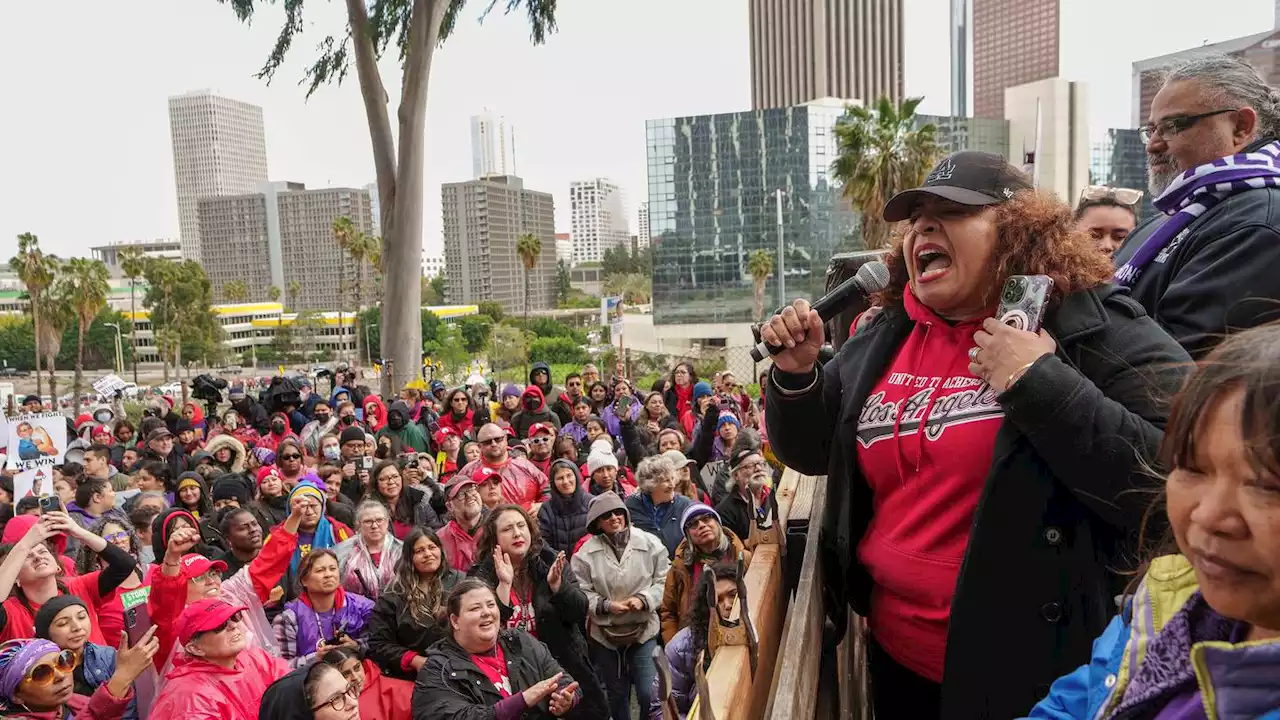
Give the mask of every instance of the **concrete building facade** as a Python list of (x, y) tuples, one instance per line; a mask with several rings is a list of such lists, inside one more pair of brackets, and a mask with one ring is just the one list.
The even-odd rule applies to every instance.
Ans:
[(499, 176), (441, 185), (447, 287), (446, 301), (451, 304), (472, 304), (488, 300), (498, 301), (508, 313), (522, 313), (525, 308), (525, 270), (516, 249), (521, 234), (534, 234), (541, 242), (541, 253), (529, 276), (529, 310), (554, 308), (556, 303), (556, 247), (554, 227), (554, 201), (551, 194), (524, 188), (523, 179), (513, 176)]
[(750, 56), (753, 109), (778, 108), (797, 105), (826, 97), (858, 98), (870, 104), (883, 95), (899, 101), (903, 95), (903, 0), (749, 0)]
[(209, 90), (200, 90), (168, 98), (168, 105), (178, 206), (180, 238), (183, 258), (203, 261), (198, 215), (198, 203), (202, 198), (250, 193), (269, 178), (262, 108), (255, 105), (220, 96)]
[(606, 250), (629, 243), (630, 232), (625, 214), (621, 189), (603, 177), (591, 180), (571, 182), (570, 191), (570, 210), (571, 224), (570, 233), (573, 251), (573, 264), (577, 265), (585, 262), (600, 262)]
[(486, 108), (482, 113), (470, 118), (473, 174), (474, 178), (515, 175), (514, 156), (514, 129), (508, 125), (504, 117), (494, 114)]
[(1027, 169), (1037, 187), (1055, 193), (1063, 202), (1074, 203), (1088, 183), (1092, 148), (1088, 131), (1088, 98), (1083, 84), (1055, 77), (1004, 89), (1003, 108), (1009, 127), (1009, 143), (1006, 157), (1010, 163)]
[[(367, 190), (352, 188), (331, 188), (308, 190), (302, 183), (276, 182), (262, 184), (259, 193), (201, 199), (197, 210), (206, 259), (203, 263), (217, 297), (222, 298), (226, 284), (234, 280), (244, 282), (250, 301), (267, 301), (270, 286), (280, 288), (280, 298), (292, 310), (333, 310), (351, 301), (353, 287), (361, 285), (364, 299), (376, 298), (374, 271), (368, 267), (363, 272), (340, 250), (333, 233), (333, 222), (340, 217), (349, 217), (359, 232), (372, 234), (372, 202)], [(340, 298), (340, 285), (347, 288)]]
[(1060, 13), (1059, 0), (973, 0), (972, 11), (973, 57), (973, 116), (1000, 119), (1004, 118), (1005, 89), (1060, 75)]
[(181, 261), (182, 257), (180, 240), (174, 239), (158, 239), (146, 241), (120, 242), (90, 247), (92, 258), (104, 262), (112, 278), (119, 278), (123, 276), (123, 270), (120, 264), (121, 253), (127, 249), (134, 248), (140, 249), (143, 257), (157, 259)]

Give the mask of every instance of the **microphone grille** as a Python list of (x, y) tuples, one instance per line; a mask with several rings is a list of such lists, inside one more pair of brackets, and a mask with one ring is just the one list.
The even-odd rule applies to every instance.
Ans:
[(869, 294), (879, 292), (887, 288), (890, 281), (890, 274), (886, 264), (880, 261), (872, 261), (861, 266), (856, 275), (864, 291)]

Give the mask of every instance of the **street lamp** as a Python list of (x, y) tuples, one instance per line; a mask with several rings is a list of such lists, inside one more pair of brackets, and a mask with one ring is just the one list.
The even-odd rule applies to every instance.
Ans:
[(120, 326), (116, 323), (104, 323), (105, 326), (114, 328), (116, 336), (115, 344), (116, 354), (116, 365), (117, 373), (123, 374), (122, 336)]
[(778, 304), (780, 309), (787, 305), (785, 286), (784, 247), (784, 237), (782, 209), (782, 201), (785, 191), (780, 188), (775, 190), (777, 234), (777, 259), (776, 263), (777, 273), (777, 282)]
[(371, 355), (370, 332), (371, 328), (377, 328), (379, 324), (373, 323), (365, 325), (366, 347), (366, 365), (372, 367), (373, 364)]

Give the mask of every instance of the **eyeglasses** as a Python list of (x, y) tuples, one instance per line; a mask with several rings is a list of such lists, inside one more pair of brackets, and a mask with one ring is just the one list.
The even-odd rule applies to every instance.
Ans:
[(364, 527), (372, 528), (386, 525), (388, 521), (387, 518), (368, 518), (361, 520), (359, 524)]
[(717, 522), (716, 518), (710, 514), (706, 514), (695, 517), (688, 522), (686, 526), (686, 530), (694, 530), (700, 528), (705, 524), (714, 526)]
[(479, 440), (478, 444), (482, 446), (487, 446), (503, 444), (507, 442), (506, 435), (484, 440)]
[(215, 635), (220, 634), (228, 630), (233, 623), (240, 623), (243, 619), (243, 611), (236, 613), (230, 617), (222, 624), (210, 630), (206, 631), (198, 632), (193, 635), (193, 640), (197, 639), (205, 635)]
[(571, 381), (566, 385), (569, 387), (581, 387), (582, 383), (579, 381)]
[(1124, 206), (1134, 206), (1141, 200), (1144, 194), (1141, 190), (1106, 186), (1091, 185), (1084, 188), (1080, 197), (1080, 203), (1108, 199), (1112, 199)]
[(127, 540), (129, 539), (129, 533), (122, 531), (121, 532), (113, 533), (103, 536), (103, 539), (109, 542), (113, 542)]
[(749, 463), (745, 463), (738, 466), (737, 470), (747, 471), (752, 473), (765, 471), (768, 467), (767, 463), (762, 460), (758, 460)]
[(353, 702), (357, 700), (359, 692), (359, 688), (353, 683), (349, 682), (347, 688), (332, 697), (311, 708), (311, 712), (314, 713), (327, 706), (336, 711), (341, 711), (347, 709), (348, 702)]
[(202, 584), (209, 584), (221, 577), (220, 572), (216, 569), (211, 569), (196, 577), (192, 578), (193, 581)]
[(451, 400), (452, 403), (465, 403), (467, 402), (467, 398), (463, 397), (456, 397)]
[(285, 454), (278, 456), (278, 459), (286, 461), (301, 460), (302, 456), (299, 454), (294, 454)]
[(62, 650), (52, 662), (40, 663), (31, 668), (25, 676), (24, 681), (36, 686), (46, 686), (52, 684), (58, 675), (66, 675), (72, 673), (79, 662), (79, 653), (72, 650)]
[(1203, 119), (1231, 112), (1237, 112), (1241, 108), (1227, 108), (1193, 115), (1182, 115), (1165, 118), (1157, 123), (1148, 123), (1139, 128), (1140, 137), (1143, 143), (1149, 143), (1157, 133), (1163, 138), (1171, 137), (1190, 128)]
[(551, 439), (547, 437), (537, 437), (535, 438), (530, 438), (525, 442), (532, 444), (543, 445), (551, 443)]
[(479, 494), (476, 486), (469, 486), (469, 487), (459, 490), (454, 494), (453, 498), (454, 500), (461, 499), (468, 499), (473, 496), (478, 497)]

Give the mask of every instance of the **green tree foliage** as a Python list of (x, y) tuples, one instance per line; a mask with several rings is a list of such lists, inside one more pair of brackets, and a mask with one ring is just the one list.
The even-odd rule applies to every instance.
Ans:
[(77, 350), (73, 383), (73, 397), (79, 398), (83, 385), (85, 337), (89, 327), (101, 311), (106, 307), (109, 290), (107, 268), (102, 261), (83, 258), (72, 258), (62, 266), (57, 280), (58, 292), (63, 295), (76, 321), (76, 344)]
[(420, 282), (422, 296), (421, 301), (424, 306), (436, 306), (444, 304), (444, 299), (442, 295), (437, 292), (433, 284), (433, 278), (423, 275)]
[(224, 300), (228, 303), (233, 304), (245, 302), (248, 298), (248, 289), (246, 283), (241, 280), (233, 280), (226, 283), (222, 289), (222, 295)]
[(547, 338), (562, 337), (571, 339), (578, 344), (583, 344), (587, 342), (586, 334), (580, 330), (572, 327), (565, 323), (543, 317), (534, 319), (527, 324), (526, 330), (539, 338)]
[(749, 253), (747, 261), (747, 270), (753, 281), (754, 318), (759, 319), (763, 317), (764, 307), (764, 292), (767, 279), (773, 270), (773, 258), (771, 253), (762, 249), (758, 249)]
[(607, 275), (604, 284), (604, 290), (607, 295), (621, 296), (626, 304), (645, 304), (651, 301), (652, 293), (652, 287), (651, 276), (637, 273)]
[(30, 232), (18, 235), (18, 251), (9, 261), (9, 266), (17, 275), (26, 288), (29, 306), (34, 325), (36, 361), (35, 366), (38, 395), (42, 393), (42, 383), (39, 372), (40, 362), (45, 354), (41, 352), (41, 343), (47, 333), (42, 333), (43, 305), (48, 291), (54, 281), (59, 262), (56, 256), (44, 253), (39, 245), (38, 237)]
[(935, 139), (936, 128), (932, 123), (916, 128), (916, 110), (923, 98), (909, 98), (896, 105), (886, 97), (881, 97), (874, 107), (848, 106), (843, 117), (834, 128), (838, 154), (831, 167), (831, 178), (843, 187), (843, 194), (862, 215), (862, 229), (865, 246), (869, 249), (887, 248), (890, 238), (889, 227), (882, 217), (882, 209), (887, 200), (903, 190), (921, 185), (940, 152)]
[(486, 316), (495, 324), (502, 322), (506, 315), (502, 304), (496, 301), (490, 300), (486, 300), (478, 302), (478, 313), (483, 316)]
[(447, 280), (445, 274), (441, 272), (431, 279), (429, 283), (434, 293), (439, 299), (439, 303), (444, 304), (449, 302), (447, 292)]
[(167, 364), (171, 362), (175, 368), (182, 368), (184, 355), (190, 359), (203, 358), (213, 359), (220, 354), (224, 332), (212, 308), (213, 302), (211, 282), (198, 262), (188, 260), (181, 263), (166, 261), (148, 261), (144, 275), (148, 284), (143, 304), (148, 310), (157, 341), (157, 348)]
[(557, 262), (556, 286), (557, 298), (557, 307), (563, 307), (568, 303), (572, 294), (572, 289), (570, 275), (568, 268), (563, 260)]
[(521, 235), (518, 239), (516, 247), (517, 254), (520, 258), (525, 271), (524, 276), (524, 316), (527, 323), (530, 306), (530, 282), (532, 270), (536, 267), (542, 247), (540, 239), (535, 235), (527, 233)]
[[(146, 257), (141, 247), (132, 244), (122, 249), (119, 255), (120, 265), (123, 275), (130, 283), (130, 318), (137, 316), (136, 295), (137, 281), (142, 278)], [(138, 375), (136, 357), (133, 357), (132, 349), (136, 344), (134, 324), (131, 320), (128, 325), (129, 331), (129, 350), (128, 355), (132, 357), (133, 381), (137, 385)]]
[(605, 276), (620, 274), (631, 274), (652, 275), (652, 248), (646, 248), (633, 250), (624, 244), (607, 249), (602, 256), (602, 269)]
[(529, 343), (528, 357), (530, 362), (540, 361), (555, 364), (582, 364), (590, 361), (589, 353), (570, 338), (560, 337), (536, 338)]
[[(373, 357), (377, 358), (377, 349), (381, 347), (382, 316), (380, 307), (364, 308), (358, 315), (359, 327), (368, 329), (370, 347), (375, 350)], [(441, 327), (443, 324), (439, 317), (429, 310), (424, 308), (420, 313), (420, 331), (425, 343), (429, 341), (438, 341)]]
[(474, 354), (483, 352), (489, 340), (493, 326), (490, 320), (483, 316), (466, 316), (458, 319), (456, 323), (457, 329), (467, 352)]
[(508, 324), (501, 324), (494, 327), (490, 339), (489, 362), (494, 370), (501, 370), (523, 366), (527, 361), (529, 353), (529, 341), (526, 333), (516, 326)]
[[(32, 371), (35, 363), (35, 344), (33, 324), (29, 316), (0, 316), (0, 360), (6, 366)], [(92, 370), (113, 368), (115, 356), (115, 330), (105, 324), (114, 323), (126, 328), (129, 321), (120, 313), (106, 307), (94, 318), (85, 335), (84, 368)], [(63, 367), (73, 366), (76, 360), (77, 328), (70, 324), (63, 330), (58, 343), (59, 351), (55, 362)], [(122, 346), (125, 362), (130, 363), (133, 357), (132, 347), (125, 342)]]

